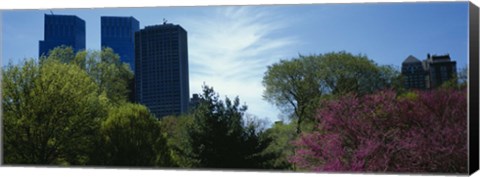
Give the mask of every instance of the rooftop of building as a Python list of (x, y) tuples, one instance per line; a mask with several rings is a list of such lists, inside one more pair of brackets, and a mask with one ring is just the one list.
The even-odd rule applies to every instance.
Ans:
[(107, 20), (122, 19), (131, 19), (135, 21), (139, 21), (137, 19), (132, 16), (101, 16), (102, 21), (103, 20)]
[(449, 54), (441, 55), (431, 55), (431, 57), (429, 53), (427, 56), (428, 57), (427, 59), (433, 62), (444, 62), (451, 61), (450, 55)]
[(421, 63), (421, 61), (417, 58), (411, 55), (410, 55), (401, 63), (404, 64), (419, 63)]
[[(67, 22), (71, 21), (74, 22), (80, 22), (82, 25), (83, 23), (84, 25), (85, 21), (79, 17), (75, 15), (67, 15), (51, 14), (46, 14), (45, 12), (44, 16), (45, 20), (48, 20), (54, 22), (58, 21)], [(74, 19), (73, 21), (71, 20)]]
[(178, 24), (167, 23), (165, 24), (160, 24), (156, 25), (146, 26), (142, 29), (138, 31), (142, 31), (159, 30), (174, 30), (174, 31), (178, 30), (186, 32), (186, 30)]
[(77, 17), (78, 19), (78, 16), (74, 15), (70, 15), (56, 14), (52, 14), (54, 13), (48, 14), (46, 13), (43, 15), (48, 16), (63, 17)]

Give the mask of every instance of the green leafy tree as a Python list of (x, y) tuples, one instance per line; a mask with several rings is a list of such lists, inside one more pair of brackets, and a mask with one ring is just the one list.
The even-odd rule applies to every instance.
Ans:
[(468, 75), (468, 66), (463, 67), (465, 68), (461, 68), (459, 72), (455, 73), (451, 79), (443, 83), (440, 87), (440, 88), (445, 89), (452, 89), (450, 88), (458, 89), (462, 89), (467, 87)]
[(203, 86), (203, 93), (200, 97), (200, 105), (194, 110), (193, 117), (193, 123), (189, 125), (187, 129), (188, 139), (188, 146), (183, 150), (183, 154), (191, 160), (193, 167), (216, 168), (240, 168), (247, 169), (264, 168), (264, 162), (270, 158), (268, 154), (263, 153), (270, 141), (262, 136), (264, 130), (259, 130), (257, 125), (251, 122), (245, 122), (243, 119), (247, 106), (241, 106), (238, 97), (232, 102), (228, 97), (224, 101), (220, 100), (218, 94), (215, 93), (213, 89), (207, 86)]
[(108, 118), (102, 122), (100, 130), (104, 143), (102, 151), (104, 155), (100, 165), (127, 166), (168, 166), (170, 162), (165, 138), (161, 132), (158, 120), (151, 114), (145, 106), (136, 104), (126, 103), (116, 107), (114, 107), (109, 110)]
[(160, 121), (160, 126), (163, 134), (167, 139), (167, 144), (169, 152), (170, 157), (172, 162), (171, 165), (173, 167), (183, 167), (188, 168), (193, 166), (193, 164), (189, 158), (183, 155), (184, 152), (189, 149), (188, 146), (188, 135), (187, 131), (188, 127), (190, 127), (193, 122), (193, 117), (189, 113), (185, 115), (175, 116), (169, 116), (163, 117)]
[(353, 92), (360, 95), (371, 93), (377, 90), (385, 88), (393, 88), (401, 86), (398, 76), (398, 72), (392, 66), (379, 66), (365, 56), (361, 55), (355, 55), (345, 52), (333, 52), (320, 55), (301, 56), (288, 60), (283, 60), (268, 67), (268, 69), (263, 79), (263, 83), (265, 90), (263, 95), (266, 100), (274, 104), (282, 110), (291, 114), (293, 119), (297, 121), (297, 135), (302, 132), (301, 126), (313, 122), (315, 110), (319, 107), (320, 100), (326, 99)]
[(300, 59), (286, 60), (282, 60), (278, 63), (269, 66), (267, 71), (263, 79), (263, 85), (267, 88), (264, 92), (264, 98), (268, 101), (274, 104), (287, 113), (293, 112), (293, 116), (297, 119), (297, 124), (299, 124), (297, 128), (297, 133), (300, 133), (300, 126), (306, 117), (310, 117), (311, 110), (317, 107), (318, 99), (324, 94), (324, 90), (319, 87), (319, 80), (315, 69), (311, 67), (315, 66), (312, 64), (314, 57), (308, 57), (300, 56)]
[(275, 123), (272, 127), (266, 130), (266, 136), (270, 137), (273, 141), (270, 144), (265, 151), (269, 153), (276, 154), (276, 158), (274, 158), (266, 162), (270, 168), (277, 169), (289, 170), (293, 170), (294, 166), (289, 162), (289, 158), (294, 154), (294, 147), (292, 143), (297, 137), (295, 131), (296, 131), (295, 127), (295, 122), (285, 123), (280, 121)]
[(57, 61), (45, 61), (41, 64), (31, 59), (18, 66), (9, 65), (2, 70), (2, 88), (3, 128), (4, 164), (85, 164), (90, 159), (88, 155), (94, 147), (90, 140), (98, 129), (99, 123), (104, 116), (107, 99), (104, 95), (98, 94), (98, 88), (94, 81), (78, 66), (61, 63)]
[(104, 92), (113, 104), (120, 104), (129, 100), (133, 100), (132, 94), (134, 89), (132, 84), (134, 77), (132, 72), (127, 64), (120, 61), (120, 57), (110, 48), (104, 48), (100, 51), (82, 51), (75, 53), (71, 47), (61, 46), (50, 51), (48, 56), (44, 56), (40, 59), (41, 63), (48, 61), (53, 60), (76, 65), (86, 71), (88, 74), (99, 87), (98, 92), (103, 93)]

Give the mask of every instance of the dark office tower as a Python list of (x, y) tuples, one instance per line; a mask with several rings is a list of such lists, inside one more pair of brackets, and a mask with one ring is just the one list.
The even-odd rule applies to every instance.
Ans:
[(130, 65), (133, 72), (135, 68), (135, 63), (134, 59), (135, 55), (134, 50), (134, 38), (135, 32), (139, 30), (139, 22), (135, 18), (131, 17), (107, 17), (103, 16), (101, 19), (101, 47), (108, 47), (112, 48), (115, 53), (119, 54), (121, 61), (126, 63)]
[(135, 33), (135, 88), (136, 100), (140, 103), (146, 105), (150, 110), (158, 118), (168, 115), (176, 115), (187, 112), (189, 101), (188, 51), (187, 50), (187, 32), (181, 26), (164, 23), (162, 25), (148, 26), (141, 30)]
[(428, 77), (425, 65), (419, 60), (415, 57), (411, 55), (410, 54), (402, 63), (402, 74), (404, 77), (404, 84), (405, 88), (410, 89), (424, 89), (428, 88)]
[(435, 88), (442, 85), (445, 82), (453, 78), (456, 74), (456, 61), (451, 61), (449, 54), (445, 55), (432, 55), (431, 57), (429, 53), (427, 56), (426, 62), (427, 65), (430, 77), (430, 84), (432, 88)]
[(86, 32), (85, 25), (85, 21), (73, 15), (52, 15), (44, 14), (44, 40), (39, 41), (39, 56), (46, 55), (48, 54), (48, 52), (56, 47), (63, 45), (72, 47), (75, 52), (85, 49), (86, 38), (85, 37)]

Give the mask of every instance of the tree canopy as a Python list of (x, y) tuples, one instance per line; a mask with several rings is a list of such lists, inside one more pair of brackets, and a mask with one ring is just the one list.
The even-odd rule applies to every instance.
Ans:
[(75, 53), (70, 47), (58, 47), (38, 60), (29, 59), (17, 65), (8, 64), (2, 71), (3, 144), (4, 164), (125, 166), (203, 168), (309, 170), (320, 171), (419, 172), (450, 172), (463, 173), (467, 171), (466, 106), (466, 68), (441, 88), (425, 91), (403, 91), (400, 73), (391, 66), (380, 66), (364, 55), (355, 55), (345, 52), (333, 52), (320, 55), (299, 56), (290, 60), (283, 60), (268, 67), (263, 79), (264, 99), (277, 106), (290, 115), (286, 123), (278, 122), (268, 129), (254, 116), (247, 113), (247, 105), (241, 105), (238, 97), (221, 99), (212, 87), (204, 85), (197, 105), (186, 114), (167, 116), (157, 120), (144, 105), (131, 103), (133, 74), (111, 49), (105, 48), (100, 51), (83, 51)]
[(61, 63), (57, 61), (46, 61), (40, 65), (33, 60), (26, 60), (21, 66), (8, 65), (2, 72), (3, 77), (2, 84), (2, 96), (5, 154), (4, 162), (14, 164), (85, 164), (88, 159), (87, 153), (92, 149), (89, 139), (98, 128), (99, 122), (104, 115), (107, 99), (104, 95), (99, 94), (98, 87), (90, 77), (77, 66)]
[(133, 73), (127, 64), (120, 61), (120, 57), (110, 48), (104, 48), (100, 51), (82, 51), (75, 53), (71, 47), (61, 46), (50, 51), (48, 56), (43, 56), (40, 60), (41, 63), (52, 60), (58, 61), (64, 63), (73, 64), (83, 69), (99, 87), (98, 92), (103, 93), (104, 92), (112, 103), (117, 104), (124, 102), (133, 100), (132, 96), (133, 88), (131, 84), (133, 83)]
[[(73, 165), (100, 165), (119, 164), (123, 165), (120, 159), (125, 158), (124, 154), (116, 152), (130, 148), (138, 142), (152, 142), (151, 137), (160, 134), (158, 129), (150, 127), (144, 127), (148, 124), (156, 125), (156, 122), (152, 122), (147, 109), (139, 105), (129, 105), (127, 98), (132, 88), (128, 88), (128, 84), (133, 76), (127, 65), (120, 62), (119, 58), (111, 49), (106, 48), (101, 51), (83, 51), (75, 53), (71, 47), (60, 46), (54, 49), (46, 56), (42, 56), (39, 60), (29, 59), (18, 65), (8, 65), (2, 71), (2, 99), (4, 132), (3, 136), (5, 149), (4, 164), (50, 164)], [(147, 132), (134, 142), (130, 141), (129, 136), (149, 128), (155, 131)], [(126, 129), (124, 122), (136, 122)], [(104, 148), (112, 148), (109, 154), (105, 154)], [(167, 157), (158, 152), (153, 157)], [(112, 131), (121, 132), (113, 138)], [(146, 164), (131, 160), (136, 165)], [(121, 131), (115, 129), (120, 127), (125, 128)], [(164, 161), (156, 159), (159, 164)], [(151, 121), (143, 124), (142, 121)], [(149, 153), (146, 149), (144, 153)]]
[(240, 102), (238, 97), (232, 101), (227, 97), (224, 102), (220, 100), (218, 94), (215, 93), (213, 89), (207, 86), (203, 86), (203, 93), (200, 97), (200, 105), (194, 110), (193, 117), (193, 122), (187, 127), (188, 141), (184, 154), (193, 161), (193, 167), (218, 168), (239, 168), (250, 169), (263, 167), (265, 161), (270, 155), (262, 153), (271, 140), (262, 137), (263, 131), (253, 122), (245, 122), (243, 118), (247, 109), (246, 105), (240, 106)]
[(127, 103), (120, 106), (111, 108), (108, 116), (106, 120), (102, 122), (100, 130), (104, 143), (102, 151), (105, 156), (102, 165), (127, 166), (144, 166), (167, 165), (169, 156), (166, 147), (166, 138), (162, 135), (158, 120), (148, 111), (148, 110), (145, 106), (136, 104)]
[(290, 60), (282, 60), (278, 63), (269, 66), (263, 78), (263, 84), (265, 88), (263, 95), (264, 99), (277, 106), (284, 111), (292, 114), (292, 118), (297, 120), (297, 133), (301, 132), (301, 127), (304, 121), (312, 121), (315, 110), (319, 105), (320, 100), (333, 96), (343, 95), (348, 93), (365, 94), (371, 93), (380, 89), (393, 87), (399, 85), (397, 79), (399, 73), (390, 66), (379, 66), (367, 57), (362, 55), (355, 55), (345, 52), (332, 52), (327, 54), (305, 56), (301, 55)]

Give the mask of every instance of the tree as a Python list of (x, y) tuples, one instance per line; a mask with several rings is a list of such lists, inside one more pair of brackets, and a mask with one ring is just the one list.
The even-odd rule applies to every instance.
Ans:
[(170, 163), (165, 137), (161, 133), (159, 123), (155, 117), (151, 114), (145, 106), (136, 104), (126, 103), (116, 107), (111, 108), (107, 119), (102, 122), (101, 128), (100, 128), (104, 143), (102, 151), (105, 156), (102, 165), (125, 166), (153, 166), (157, 165), (162, 166), (168, 166)]
[(185, 115), (175, 116), (169, 116), (163, 117), (160, 121), (160, 126), (163, 134), (167, 139), (167, 144), (169, 152), (170, 157), (172, 161), (171, 166), (178, 167), (190, 168), (194, 165), (188, 157), (184, 156), (184, 152), (185, 152), (189, 149), (188, 140), (188, 127), (191, 127), (193, 122), (193, 117), (189, 113)]
[(440, 88), (447, 89), (452, 89), (450, 88), (459, 89), (463, 89), (467, 87), (468, 75), (468, 66), (463, 67), (465, 68), (461, 68), (459, 72), (455, 73), (451, 79), (445, 82), (441, 85), (440, 84)]
[(288, 60), (283, 60), (268, 67), (268, 69), (263, 79), (263, 85), (265, 86), (264, 99), (277, 106), (281, 109), (292, 114), (292, 118), (297, 120), (297, 134), (301, 133), (301, 128), (305, 121), (313, 121), (315, 109), (320, 106), (320, 100), (349, 93), (368, 94), (380, 89), (393, 87), (399, 85), (395, 79), (399, 74), (393, 67), (387, 66), (379, 66), (365, 56), (361, 55), (355, 55), (345, 52), (333, 52), (321, 55), (301, 56)]
[(274, 169), (290, 170), (294, 170), (293, 164), (289, 162), (289, 157), (293, 155), (294, 150), (294, 146), (291, 142), (295, 140), (297, 137), (295, 132), (296, 130), (295, 122), (286, 123), (280, 122), (276, 122), (272, 127), (266, 130), (265, 136), (270, 137), (272, 141), (269, 146), (265, 150), (266, 152), (275, 154), (277, 158), (274, 158), (266, 162), (268, 166)]
[(101, 93), (105, 92), (112, 104), (120, 104), (129, 100), (133, 100), (131, 95), (134, 88), (132, 87), (133, 79), (133, 73), (127, 64), (120, 61), (119, 55), (113, 52), (112, 48), (103, 48), (100, 52), (96, 51), (82, 51), (75, 53), (71, 47), (59, 46), (50, 51), (48, 56), (44, 56), (40, 59), (40, 63), (47, 61), (53, 60), (65, 63), (76, 65), (88, 73), (88, 74), (99, 87), (98, 92)]
[(188, 126), (187, 131), (188, 137), (187, 142), (188, 146), (183, 150), (183, 154), (191, 160), (193, 167), (216, 168), (242, 168), (247, 169), (262, 168), (263, 163), (269, 158), (268, 154), (261, 154), (268, 145), (270, 141), (262, 136), (263, 132), (256, 124), (245, 122), (243, 119), (247, 106), (240, 106), (239, 99), (235, 98), (233, 102), (227, 97), (224, 102), (219, 100), (218, 96), (213, 89), (203, 85), (203, 93), (200, 97), (200, 104), (195, 110), (193, 114), (193, 123)]
[(417, 172), (467, 173), (468, 162), (467, 139), (467, 103), (466, 90), (441, 89), (432, 91), (417, 91), (398, 96), (392, 91), (383, 91), (372, 95), (360, 96), (350, 95), (342, 97), (338, 100), (329, 101), (317, 114), (317, 119), (320, 119), (316, 130), (310, 133), (304, 133), (299, 140), (295, 143), (297, 147), (296, 152), (291, 161), (302, 169), (318, 171), (331, 171), (344, 172), (348, 171), (367, 172), (400, 172), (419, 173)]
[(98, 88), (94, 81), (82, 70), (78, 66), (61, 63), (57, 61), (47, 61), (39, 64), (31, 58), (19, 66), (9, 65), (2, 71), (3, 78), (2, 83), (2, 98), (4, 134), (4, 163), (9, 164), (86, 164), (89, 159), (88, 154), (93, 148), (90, 140), (95, 134), (100, 122), (104, 115), (107, 99), (104, 95), (98, 94)]
[(468, 82), (468, 65), (464, 67), (460, 69), (460, 70), (457, 75), (458, 83), (459, 81), (460, 86), (462, 86), (466, 87), (466, 86)]
[(293, 112), (294, 118), (297, 118), (297, 135), (301, 132), (300, 126), (304, 120), (311, 116), (310, 114), (315, 107), (317, 107), (318, 100), (325, 92), (319, 86), (319, 80), (311, 64), (313, 57), (308, 57), (300, 56), (300, 59), (294, 59), (290, 61), (286, 60), (282, 60), (278, 63), (268, 67), (268, 70), (263, 79), (263, 85), (267, 88), (264, 92), (264, 99), (274, 104), (287, 112)]

